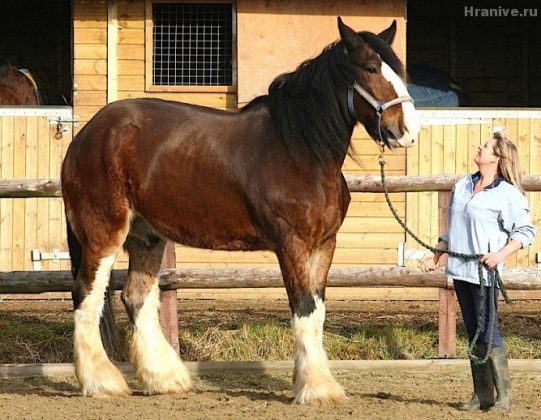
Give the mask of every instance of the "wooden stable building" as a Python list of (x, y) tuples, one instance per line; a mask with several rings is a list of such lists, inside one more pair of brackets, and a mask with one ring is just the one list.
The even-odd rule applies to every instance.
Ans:
[[(490, 72), (490, 63), (465, 62), (488, 41), (499, 35), (482, 33), (474, 44), (464, 42), (463, 30), (482, 30), (454, 13), (464, 7), (460, 1), (449, 2), (454, 8), (452, 13), (439, 13), (435, 24), (429, 12), (438, 3), (420, 0), (368, 0), (304, 1), (282, 0), (107, 0), (24, 0), (6, 3), (0, 21), (0, 33), (10, 28), (9, 43), (0, 46), (0, 55), (20, 67), (27, 67), (62, 92), (69, 105), (28, 108), (0, 107), (1, 178), (58, 178), (63, 155), (74, 134), (107, 103), (127, 98), (154, 97), (232, 110), (241, 107), (257, 95), (264, 94), (273, 78), (319, 53), (328, 44), (338, 38), (336, 16), (342, 16), (346, 23), (357, 30), (382, 31), (396, 19), (398, 28), (393, 47), (402, 60), (419, 64), (432, 64), (454, 76), (459, 83), (470, 87), (473, 104), (484, 108), (422, 109), (423, 128), (416, 148), (391, 152), (387, 156), (389, 175), (464, 174), (473, 169), (473, 155), (477, 144), (489, 137), (494, 126), (507, 126), (510, 138), (518, 141), (524, 173), (535, 174), (541, 159), (541, 111), (526, 107), (539, 106), (539, 80), (531, 69), (540, 53), (533, 29), (523, 30), (524, 21), (505, 21), (521, 29), (519, 37), (500, 40), (521, 58), (507, 69), (503, 59), (495, 79)], [(32, 262), (31, 252), (34, 248), (43, 253), (67, 251), (62, 203), (60, 198), (0, 199), (0, 270), (65, 269), (69, 263), (61, 258)], [(389, 211), (381, 193), (354, 193), (348, 215), (340, 232), (334, 262), (336, 266), (397, 266), (399, 244), (406, 243), (407, 250), (419, 248), (406, 236)], [(434, 243), (438, 234), (438, 205), (435, 192), (391, 194), (399, 213), (421, 237)], [(273, 253), (220, 252), (177, 247), (177, 267), (258, 267), (277, 264)], [(355, 130), (353, 142), (360, 157), (360, 165), (347, 159), (343, 171), (349, 174), (378, 175), (377, 146), (360, 127)], [(535, 246), (520, 252), (509, 265), (534, 266), (541, 241), (538, 237)], [(536, 225), (541, 215), (540, 193), (529, 193), (533, 219)], [(126, 266), (126, 258), (122, 255), (116, 266)], [(501, 23), (483, 22), (487, 28)]]

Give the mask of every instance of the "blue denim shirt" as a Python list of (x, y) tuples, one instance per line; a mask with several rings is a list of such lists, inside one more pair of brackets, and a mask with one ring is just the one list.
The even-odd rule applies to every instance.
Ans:
[[(537, 229), (531, 224), (529, 207), (526, 197), (514, 186), (502, 178), (497, 178), (495, 182), (476, 194), (472, 193), (475, 183), (480, 177), (480, 172), (460, 179), (454, 186), (447, 211), (448, 231), (440, 238), (448, 243), (448, 248), (452, 251), (471, 254), (484, 254), (500, 250), (512, 239), (520, 243), (523, 249), (533, 243)], [(446, 275), (451, 278), (479, 284), (478, 271), (478, 264), (476, 260), (466, 262), (459, 258), (449, 256), (445, 270)], [(483, 267), (484, 279), (488, 279), (487, 270)], [(502, 263), (497, 266), (500, 271), (504, 267)]]

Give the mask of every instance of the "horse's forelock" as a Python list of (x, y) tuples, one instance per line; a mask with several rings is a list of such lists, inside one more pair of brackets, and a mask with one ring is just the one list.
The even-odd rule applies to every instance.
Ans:
[(358, 33), (361, 38), (375, 51), (379, 54), (382, 60), (389, 65), (394, 72), (404, 81), (406, 80), (406, 72), (403, 64), (393, 50), (389, 44), (379, 37), (373, 33), (367, 31), (363, 31)]

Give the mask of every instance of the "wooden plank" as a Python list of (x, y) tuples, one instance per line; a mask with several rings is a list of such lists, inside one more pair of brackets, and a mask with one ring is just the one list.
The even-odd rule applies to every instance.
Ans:
[[(25, 218), (24, 257), (25, 255), (23, 270), (32, 270), (32, 263), (29, 257), (32, 249), (37, 248), (37, 220), (38, 198), (32, 199), (25, 199)], [(38, 177), (38, 123), (39, 117), (27, 117), (26, 156), (25, 178), (33, 179)]]
[[(523, 174), (526, 174), (538, 171), (538, 168), (530, 168), (530, 162), (529, 158), (531, 137), (530, 136), (530, 119), (517, 119), (518, 127), (517, 126), (518, 136), (516, 140), (516, 144), (518, 149), (520, 167)], [(518, 251), (516, 255), (516, 265), (520, 267), (535, 266), (535, 259), (529, 260), (529, 251), (527, 247)]]
[[(62, 250), (66, 249), (66, 246), (62, 240), (62, 218), (64, 213), (63, 208), (63, 202), (61, 198), (51, 198), (49, 201), (49, 247), (48, 251), (58, 250)], [(62, 140), (54, 137), (56, 130), (56, 126), (50, 126), (49, 132), (50, 144), (50, 156), (49, 160), (50, 166), (49, 172), (51, 177), (58, 178), (60, 177), (60, 171), (63, 158), (63, 147)], [(61, 268), (59, 261), (50, 261), (50, 266), (52, 270)]]
[(74, 47), (74, 61), (76, 64), (77, 60), (95, 60), (100, 59), (105, 60), (107, 57), (107, 50), (105, 45), (97, 44), (75, 44)]
[[(50, 178), (50, 127), (45, 118), (38, 118), (38, 149), (37, 153), (38, 157), (38, 162), (37, 175), (41, 178)], [(49, 198), (41, 198), (37, 200), (37, 248), (41, 250), (49, 250)], [(43, 261), (40, 266), (44, 270), (49, 270), (50, 266), (49, 261)]]
[(398, 243), (403, 242), (403, 233), (339, 233), (337, 236), (337, 247), (344, 248), (396, 248)]
[[(173, 290), (160, 290), (160, 309), (159, 313), (160, 319), (160, 324), (165, 337), (169, 343), (175, 350), (178, 355), (179, 351), (178, 320), (177, 301), (177, 289)], [(166, 245), (162, 263), (162, 269), (175, 268), (176, 261), (175, 250), (175, 246), (173, 242), (168, 241)]]
[[(24, 256), (25, 220), (25, 200), (14, 200), (13, 205), (13, 243), (12, 247), (13, 253), (12, 268), (15, 270), (24, 270)], [(13, 144), (14, 148), (13, 167), (13, 177), (19, 179), (25, 177), (26, 155), (26, 117), (15, 117), (14, 120)]]
[(75, 30), (92, 28), (90, 29), (103, 29), (107, 28), (107, 21), (100, 16), (93, 16), (83, 20), (79, 17), (78, 19), (74, 19), (73, 23), (73, 27)]
[(467, 165), (467, 169), (468, 173), (472, 173), (477, 171), (478, 169), (474, 161), (474, 158), (478, 151), (478, 147), (481, 143), (481, 136), (480, 125), (474, 124), (476, 125), (468, 125), (468, 134)]
[(107, 28), (79, 28), (74, 31), (74, 45), (81, 44), (106, 44), (107, 40)]
[[(379, 172), (380, 168), (377, 155), (358, 155), (360, 160), (359, 164), (353, 162), (351, 158), (347, 157), (342, 168), (343, 171), (360, 170), (364, 171), (371, 170), (375, 170)], [(392, 155), (389, 154), (385, 155), (386, 169), (397, 169), (401, 170), (405, 167), (406, 159), (405, 155)]]
[[(0, 203), (0, 269), (8, 271), (12, 269), (12, 246), (13, 232), (12, 228), (13, 210), (13, 200), (9, 199), (2, 199)], [(13, 178), (13, 117), (0, 117), (0, 124), (1, 146), (1, 160), (0, 171), (2, 179)]]
[[(383, 194), (379, 193), (369, 192), (359, 193), (361, 192), (351, 192), (351, 199), (352, 203), (355, 202), (385, 202), (385, 198)], [(402, 192), (398, 193), (389, 193), (390, 198), (393, 203), (406, 202), (406, 194)]]
[(455, 159), (456, 161), (456, 137), (457, 133), (456, 126), (447, 125), (443, 129), (444, 142), (443, 157), (443, 174), (456, 174)]
[(146, 97), (158, 98), (168, 100), (172, 100), (216, 108), (236, 108), (236, 95), (232, 93), (204, 93), (182, 92), (175, 93), (165, 92), (145, 92), (136, 90), (134, 91), (119, 91), (119, 99), (126, 99)]
[[(411, 231), (415, 233), (425, 242), (431, 242), (431, 225), (430, 221), (431, 197), (431, 192), (420, 192), (418, 195), (418, 212), (416, 215), (417, 220), (414, 224), (416, 229)], [(430, 175), (433, 156), (433, 145), (432, 126), (424, 126), (419, 134), (419, 153), (418, 170), (420, 175)], [(414, 240), (410, 237), (411, 243), (411, 248), (408, 246), (409, 249), (421, 249), (421, 246)], [(417, 262), (410, 262), (413, 264), (417, 264)]]
[[(326, 290), (326, 301), (413, 301), (417, 300), (426, 301), (434, 301), (438, 300), (438, 289), (433, 288), (343, 288), (328, 287)], [(287, 301), (287, 296), (285, 288), (277, 288), (273, 289), (245, 289), (189, 290), (183, 289), (179, 290), (178, 295), (180, 299), (208, 299), (231, 300), (252, 300), (256, 299), (271, 300), (283, 300)]]
[(439, 358), (456, 358), (456, 300), (454, 290), (450, 290), (441, 288), (439, 290), (438, 319), (439, 349)]
[[(205, 250), (193, 248), (181, 248), (182, 262), (185, 263), (195, 262), (232, 263), (242, 263), (248, 266), (253, 263), (258, 263), (277, 264), (277, 260), (275, 254), (271, 252), (234, 252)], [(392, 244), (392, 248), (337, 248), (334, 255), (333, 262), (341, 264), (373, 263), (378, 264), (396, 264), (397, 258), (397, 253), (396, 244)]]
[(340, 229), (340, 232), (351, 233), (403, 233), (402, 229), (398, 223), (393, 219), (383, 217), (377, 218), (357, 218), (354, 217), (350, 218), (346, 218)]
[[(539, 145), (541, 142), (541, 119), (530, 119), (530, 131), (529, 154), (529, 159), (530, 173), (537, 172), (541, 161), (539, 158), (539, 153), (541, 153), (541, 148)], [(529, 199), (531, 223), (535, 226), (541, 226), (541, 195), (537, 193), (529, 193)], [(535, 255), (537, 251), (541, 250), (541, 234), (537, 234), (534, 243), (528, 248), (529, 254), (528, 258), (530, 262), (530, 267), (535, 267)]]
[(140, 45), (145, 45), (145, 35), (144, 26), (141, 28), (132, 29), (128, 28), (119, 28), (119, 33), (118, 40), (119, 44)]
[[(514, 144), (518, 143), (519, 134), (518, 127), (518, 123), (519, 119), (515, 118), (506, 118), (504, 126), (507, 132), (507, 136), (509, 140), (511, 140)], [(509, 267), (517, 267), (517, 259), (518, 255), (515, 253), (506, 259), (505, 264)]]
[(136, 14), (129, 15), (129, 16), (125, 14), (119, 15), (119, 27), (121, 30), (130, 29), (135, 29), (144, 30), (145, 26), (144, 17), (144, 13), (136, 15)]
[(105, 91), (107, 86), (106, 81), (106, 76), (102, 75), (88, 76), (90, 75), (80, 75), (74, 74), (74, 78), (76, 86), (78, 91)]
[[(351, 202), (347, 214), (348, 217), (392, 217), (392, 214), (387, 203), (385, 202)], [(397, 202), (392, 204), (396, 210), (401, 217), (405, 217), (405, 203), (401, 202)]]
[(144, 61), (140, 60), (119, 60), (118, 67), (118, 74), (122, 76), (139, 76), (143, 74), (145, 69), (145, 65)]
[[(434, 175), (444, 173), (444, 126), (432, 126), (432, 145), (430, 173)], [(436, 243), (440, 233), (439, 224), (438, 199), (438, 192), (429, 192), (430, 202), (430, 236), (427, 243), (434, 244)]]
[(118, 66), (117, 47), (119, 43), (118, 10), (118, 1), (108, 1), (107, 37), (107, 102), (110, 103), (118, 99)]
[(107, 95), (105, 91), (78, 91), (74, 93), (74, 103), (76, 107), (83, 106), (104, 106), (106, 103)]
[(118, 87), (119, 91), (137, 91), (141, 92), (145, 90), (145, 78), (143, 74), (138, 76), (119, 76)]
[(86, 59), (80, 59), (74, 61), (74, 72), (79, 76), (88, 76), (103, 75), (107, 75), (107, 60), (99, 59), (94, 60)]
[(119, 60), (138, 60), (144, 62), (145, 56), (144, 45), (122, 44), (117, 46)]
[[(418, 213), (419, 215), (419, 195), (416, 193), (408, 193), (406, 196), (406, 219), (405, 221), (408, 227), (414, 232), (418, 232), (419, 224)], [(411, 176), (419, 175), (419, 161), (420, 147), (413, 147), (408, 149), (407, 148), (406, 175)], [(408, 249), (417, 249), (417, 243), (408, 235), (406, 233), (404, 238)], [(426, 138), (426, 127), (422, 127), (419, 134), (419, 138)]]
[(468, 125), (458, 125), (456, 128), (456, 159), (455, 174), (468, 174)]

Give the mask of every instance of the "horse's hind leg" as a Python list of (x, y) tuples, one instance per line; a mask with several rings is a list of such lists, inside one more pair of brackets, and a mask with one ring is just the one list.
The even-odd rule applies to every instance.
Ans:
[(294, 403), (322, 403), (331, 402), (335, 403), (345, 398), (344, 390), (333, 377), (329, 369), (327, 356), (323, 346), (323, 326), (325, 319), (325, 305), (324, 301), (327, 276), (331, 263), (336, 241), (334, 236), (314, 250), (307, 250), (303, 242), (295, 238), (291, 239), (278, 255), (292, 313), (292, 325), (297, 343), (297, 351), (293, 379)]
[[(81, 251), (81, 258), (75, 282), (73, 295), (75, 307), (74, 322), (74, 334), (73, 338), (76, 373), (77, 378), (81, 386), (83, 395), (88, 396), (104, 396), (127, 395), (131, 393), (123, 376), (108, 358), (102, 343), (99, 327), (100, 319), (104, 304), (105, 290), (109, 283), (111, 271), (115, 261), (117, 252), (120, 248), (126, 233), (116, 232), (107, 236), (107, 243), (82, 244), (72, 242), (69, 247), (79, 246)], [(101, 228), (95, 225), (96, 230)], [(128, 223), (126, 215), (126, 227)]]
[(191, 389), (191, 382), (188, 372), (176, 353), (164, 337), (159, 321), (159, 297), (158, 276), (164, 251), (165, 241), (153, 231), (151, 227), (141, 218), (136, 218), (132, 224), (130, 231), (124, 246), (129, 254), (129, 270), (128, 279), (122, 294), (122, 299), (128, 312), (133, 328), (133, 334), (131, 344), (131, 356), (136, 376), (142, 387), (145, 394), (178, 393)]

